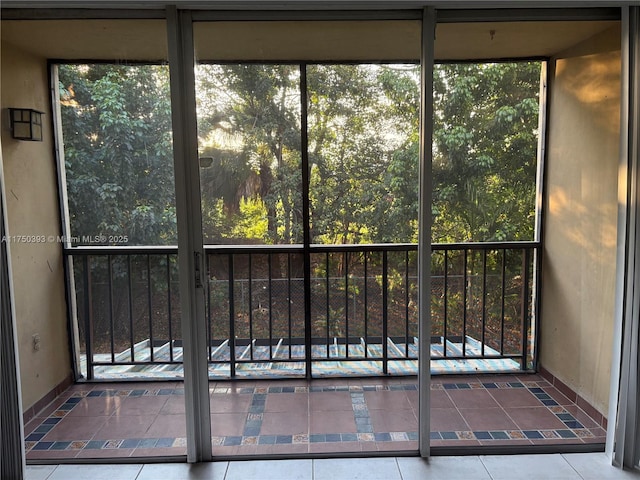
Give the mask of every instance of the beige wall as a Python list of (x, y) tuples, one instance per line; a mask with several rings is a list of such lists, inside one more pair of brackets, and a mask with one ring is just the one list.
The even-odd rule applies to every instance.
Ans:
[(608, 406), (609, 382), (613, 335), (616, 256), (617, 185), (619, 145), (620, 59), (620, 29), (614, 27), (556, 57), (550, 87), (550, 105), (547, 171), (547, 208), (545, 220), (545, 247), (543, 268), (540, 355), (540, 364), (606, 415)]
[[(10, 236), (59, 236), (60, 232), (56, 171), (52, 138), (47, 66), (46, 60), (23, 51), (3, 41), (1, 55), (2, 154), (5, 174), (9, 232)], [(26, 410), (69, 376), (71, 371), (66, 318), (66, 308), (61, 248), (59, 243), (49, 241), (37, 244), (14, 241), (11, 245), (11, 251), (23, 400), (23, 406)], [(15, 141), (10, 137), (7, 107), (26, 107), (44, 111), (44, 142)], [(32, 337), (36, 333), (41, 338), (39, 351), (34, 350)]]

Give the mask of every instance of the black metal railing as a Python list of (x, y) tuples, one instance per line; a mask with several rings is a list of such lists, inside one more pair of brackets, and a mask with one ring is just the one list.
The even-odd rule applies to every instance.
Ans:
[[(212, 368), (225, 367), (232, 378), (242, 365), (300, 364), (304, 371), (319, 362), (368, 362), (378, 365), (382, 374), (388, 373), (390, 362), (415, 362), (418, 355), (417, 244), (371, 244), (355, 245), (206, 246), (206, 313), (208, 325), (208, 359)], [(79, 348), (86, 361), (85, 374), (90, 380), (97, 368), (126, 368), (148, 373), (162, 370), (181, 371), (182, 351), (176, 247), (72, 247), (65, 251), (73, 266)], [(533, 319), (534, 262), (540, 245), (534, 242), (433, 244), (431, 313), (432, 317), (431, 359), (444, 361), (501, 360), (516, 362), (520, 370), (532, 368), (535, 330)]]

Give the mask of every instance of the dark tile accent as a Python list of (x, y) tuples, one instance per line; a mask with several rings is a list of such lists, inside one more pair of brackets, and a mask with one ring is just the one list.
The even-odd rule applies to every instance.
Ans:
[(391, 441), (391, 437), (389, 433), (383, 432), (379, 432), (381, 433), (375, 433), (374, 435), (375, 441), (383, 441), (381, 442)]
[(227, 436), (224, 441), (223, 444), (225, 446), (237, 446), (241, 445), (242, 441), (242, 436)]
[(540, 400), (550, 400), (552, 399), (548, 394), (543, 392), (544, 393), (534, 393), (535, 396)]
[(473, 433), (477, 440), (488, 440), (492, 439), (492, 438), (491, 434), (487, 431), (474, 431)]
[(55, 425), (59, 423), (62, 419), (57, 417), (49, 417), (42, 422), (42, 425)]
[(48, 450), (53, 446), (54, 442), (39, 442), (31, 449), (34, 450)]
[(276, 439), (275, 443), (278, 444), (291, 444), (292, 442), (292, 436), (290, 435), (276, 435)]
[(451, 390), (456, 389), (458, 388), (456, 384), (452, 384), (444, 383), (443, 386), (445, 390)]
[(457, 440), (458, 438), (457, 434), (454, 432), (440, 432), (442, 439), (447, 440)]
[(106, 441), (101, 441), (93, 440), (88, 442), (84, 449), (101, 449), (105, 445)]
[(342, 441), (341, 434), (337, 433), (338, 434), (332, 434), (326, 434), (325, 437), (326, 442), (338, 442)]
[(310, 434), (309, 437), (309, 442), (312, 443), (318, 443), (325, 442), (326, 440), (326, 435), (324, 434)]
[(119, 448), (138, 448), (141, 441), (140, 439), (124, 439)]
[(356, 420), (356, 423), (358, 423), (358, 418), (370, 418), (370, 415), (368, 410), (364, 409), (360, 410), (354, 410), (354, 416)]
[(64, 450), (68, 448), (71, 444), (71, 442), (67, 441), (63, 442), (54, 442), (50, 449), (51, 450)]
[(493, 440), (507, 440), (510, 438), (508, 434), (506, 432), (502, 431), (491, 431), (489, 432)]
[(562, 438), (577, 438), (577, 436), (570, 430), (556, 430), (556, 433)]
[(498, 388), (496, 384), (494, 383), (482, 383), (483, 386), (488, 389), (496, 389)]
[(27, 441), (39, 441), (44, 437), (46, 433), (33, 433), (31, 434), (24, 439)]
[(252, 428), (260, 428), (262, 424), (262, 420), (250, 420), (248, 419), (245, 424), (245, 427)]
[(41, 433), (48, 433), (51, 429), (55, 427), (55, 425), (52, 425), (42, 424), (36, 428), (32, 433), (38, 434)]
[(346, 442), (357, 442), (358, 440), (357, 434), (351, 433), (342, 433), (341, 436), (341, 441)]
[(442, 438), (439, 432), (430, 432), (430, 439), (433, 440), (441, 440)]
[(357, 425), (369, 425), (371, 424), (371, 420), (370, 417), (367, 411), (367, 416), (365, 416), (355, 417), (356, 426)]
[(567, 413), (559, 413), (561, 414), (557, 414), (557, 416), (560, 420), (565, 421), (576, 421), (576, 419), (571, 414)]
[(276, 443), (276, 436), (274, 435), (261, 435), (258, 440), (258, 444), (265, 445), (272, 445)]
[(524, 430), (523, 432), (526, 437), (530, 439), (540, 439), (544, 438), (542, 434), (538, 431), (534, 430)]
[(579, 422), (574, 420), (575, 421), (566, 421), (564, 422), (566, 426), (573, 429), (577, 428), (580, 429), (585, 427)]
[(508, 382), (509, 386), (513, 388), (524, 388), (524, 385), (522, 383), (518, 382)]
[(259, 436), (260, 434), (260, 430), (261, 430), (260, 426), (255, 427), (245, 426), (243, 433), (244, 436)]
[(407, 434), (408, 439), (411, 441), (417, 441), (418, 439), (418, 432), (406, 432)]
[(138, 445), (138, 448), (155, 448), (158, 440), (158, 439), (153, 438), (155, 439), (141, 439)]
[(156, 445), (157, 448), (168, 447), (172, 447), (173, 443), (175, 439), (173, 438), (161, 438), (157, 440)]

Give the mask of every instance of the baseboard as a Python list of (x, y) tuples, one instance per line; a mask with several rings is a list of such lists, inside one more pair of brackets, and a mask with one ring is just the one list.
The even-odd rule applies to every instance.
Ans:
[(567, 385), (556, 377), (542, 366), (539, 369), (539, 374), (570, 400), (583, 410), (586, 413), (604, 429), (607, 430), (607, 418), (587, 401)]
[(24, 410), (23, 415), (23, 422), (25, 424), (35, 417), (35, 416), (73, 383), (73, 377), (71, 372), (67, 377), (39, 400), (34, 405), (29, 408)]

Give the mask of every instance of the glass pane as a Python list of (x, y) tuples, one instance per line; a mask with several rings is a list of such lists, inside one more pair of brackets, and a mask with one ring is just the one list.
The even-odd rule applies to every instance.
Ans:
[(348, 244), (410, 242), (417, 240), (419, 117), (419, 68), (414, 65), (312, 65), (307, 67), (309, 107), (309, 159), (311, 172), (310, 189), (312, 243), (327, 244)]
[(434, 72), (434, 111), (433, 211), (434, 217), (432, 236), (434, 243), (477, 241), (513, 241), (534, 239), (539, 99), (541, 66), (539, 62), (513, 62), (509, 63), (462, 63), (437, 65)]
[(289, 244), (302, 243), (302, 199), (300, 137), (300, 74), (298, 65), (271, 65), (241, 64), (237, 65), (199, 65), (196, 72), (203, 225), (204, 240), (206, 244)]
[[(54, 429), (49, 437), (61, 444), (50, 449), (62, 449), (69, 440), (78, 440), (66, 449), (72, 457), (185, 455), (186, 432), (183, 378), (183, 359), (178, 269), (177, 235), (176, 226), (171, 110), (168, 67), (164, 65), (64, 64), (58, 66), (62, 139), (64, 147), (67, 198), (72, 247), (110, 245), (109, 250), (66, 249), (72, 280), (69, 292), (75, 295), (74, 314), (79, 375), (90, 382), (73, 390), (64, 410), (74, 409), (68, 418), (88, 417), (93, 428), (73, 432), (74, 422), (65, 418), (60, 421), (61, 430), (70, 432), (68, 437)], [(136, 383), (114, 383), (135, 379)], [(123, 246), (136, 246), (135, 251)]]
[(67, 187), (72, 240), (73, 245), (175, 245), (177, 241), (169, 85), (169, 71), (167, 65), (143, 65), (133, 66), (98, 64), (59, 65), (59, 82)]

